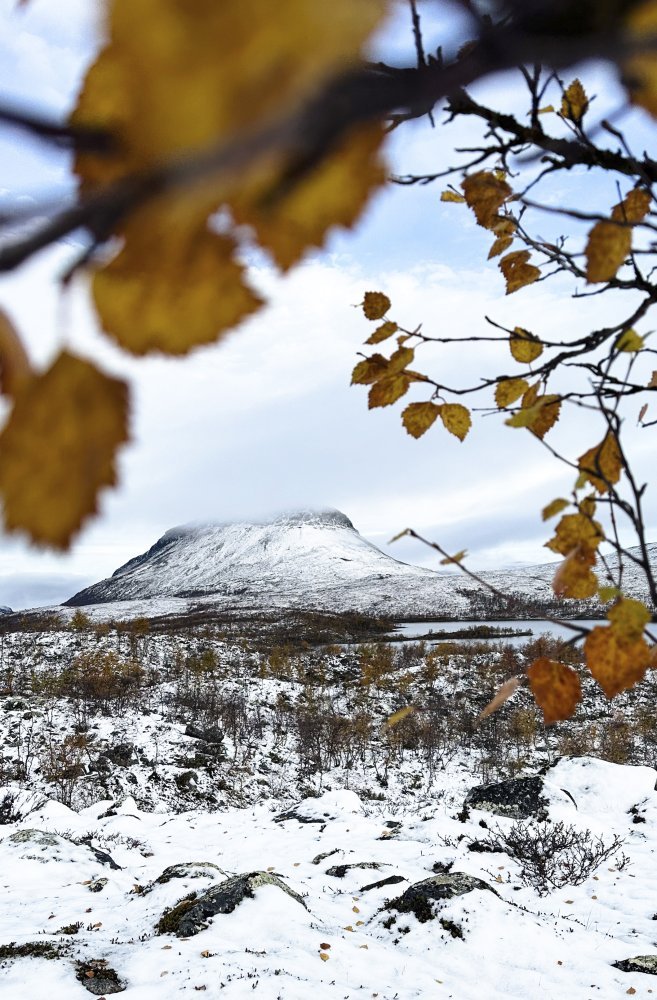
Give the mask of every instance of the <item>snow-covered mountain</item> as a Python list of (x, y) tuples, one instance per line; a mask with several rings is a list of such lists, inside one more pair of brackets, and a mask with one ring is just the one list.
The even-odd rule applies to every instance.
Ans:
[[(406, 564), (389, 556), (361, 536), (346, 515), (336, 510), (317, 512), (303, 511), (280, 515), (268, 521), (178, 527), (166, 532), (147, 552), (128, 561), (110, 577), (75, 594), (66, 604), (73, 607), (122, 602), (140, 602), (139, 614), (150, 613), (144, 603), (164, 600), (179, 606), (209, 602), (222, 609), (296, 609), (361, 613), (400, 618), (417, 616), (454, 617), (486, 617), (485, 589), (459, 572), (439, 572)], [(555, 599), (550, 586), (557, 562), (544, 565), (484, 573), (482, 577), (506, 594), (515, 594), (522, 600), (543, 602)], [(628, 567), (626, 579), (627, 590), (637, 596), (646, 596), (639, 573)], [(651, 548), (657, 565), (657, 545)], [(493, 617), (502, 609), (489, 608)]]
[(374, 614), (444, 613), (446, 601), (452, 610), (467, 608), (467, 602), (453, 593), (456, 577), (399, 562), (363, 538), (344, 514), (335, 510), (319, 512), (302, 511), (280, 515), (267, 522), (177, 527), (165, 533), (151, 549), (117, 569), (112, 576), (74, 595), (66, 604), (72, 606), (162, 598), (205, 599), (231, 607), (288, 607), (337, 611), (356, 610)]

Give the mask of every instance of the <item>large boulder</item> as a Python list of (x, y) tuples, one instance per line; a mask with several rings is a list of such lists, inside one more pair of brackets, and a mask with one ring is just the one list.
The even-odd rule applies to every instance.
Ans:
[(452, 872), (445, 874), (438, 874), (411, 885), (401, 895), (385, 904), (384, 909), (396, 911), (400, 913), (413, 913), (421, 923), (435, 918), (434, 903), (448, 900), (475, 890), (489, 891), (497, 895), (494, 889), (482, 880), (461, 872)]
[(183, 899), (175, 906), (164, 913), (156, 925), (157, 933), (173, 933), (182, 938), (193, 936), (208, 927), (210, 919), (218, 914), (230, 914), (246, 898), (254, 898), (256, 889), (265, 885), (274, 885), (307, 909), (303, 898), (288, 886), (276, 875), (261, 870), (231, 877), (205, 891), (200, 895), (193, 893)]
[(516, 820), (534, 817), (538, 819), (547, 819), (548, 799), (543, 795), (544, 779), (540, 774), (510, 779), (495, 783), (476, 786), (469, 791), (465, 800), (465, 807), (489, 812), (496, 815)]

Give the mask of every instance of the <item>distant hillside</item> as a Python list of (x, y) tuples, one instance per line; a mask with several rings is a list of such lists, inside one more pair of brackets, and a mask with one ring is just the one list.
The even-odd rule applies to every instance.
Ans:
[[(310, 609), (333, 612), (351, 611), (370, 615), (403, 618), (423, 617), (450, 618), (540, 615), (548, 610), (573, 614), (579, 606), (556, 601), (550, 585), (557, 563), (483, 573), (482, 577), (513, 599), (510, 604), (490, 596), (487, 590), (459, 572), (440, 572), (399, 562), (363, 538), (346, 516), (337, 510), (318, 512), (304, 511), (285, 514), (265, 522), (189, 526), (170, 529), (145, 553), (126, 562), (112, 576), (77, 593), (65, 603), (74, 607), (123, 602), (121, 616), (151, 613), (143, 602), (172, 602), (181, 609), (190, 604), (210, 603), (221, 609)], [(645, 587), (637, 568), (628, 565), (624, 579), (629, 592), (645, 598)], [(657, 545), (651, 548), (657, 565)], [(580, 601), (582, 611), (593, 606)], [(137, 601), (140, 608), (128, 606)]]

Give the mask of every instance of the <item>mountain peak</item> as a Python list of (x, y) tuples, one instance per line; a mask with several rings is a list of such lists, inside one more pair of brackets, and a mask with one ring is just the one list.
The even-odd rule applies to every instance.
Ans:
[[(362, 587), (379, 590), (383, 607), (403, 576), (415, 584), (436, 580), (435, 572), (398, 562), (361, 537), (348, 517), (339, 510), (330, 508), (287, 511), (258, 521), (187, 525), (173, 528), (164, 533), (147, 552), (135, 557), (117, 569), (111, 577), (79, 592), (65, 603), (70, 606), (162, 597), (187, 598), (209, 598), (241, 604), (315, 608), (347, 609), (358, 607), (359, 601), (354, 598), (354, 590)], [(397, 582), (386, 589), (385, 580)]]

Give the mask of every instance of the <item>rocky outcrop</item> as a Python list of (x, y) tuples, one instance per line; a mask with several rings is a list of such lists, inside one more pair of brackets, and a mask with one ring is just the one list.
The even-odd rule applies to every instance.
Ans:
[(306, 904), (300, 895), (293, 890), (276, 875), (263, 871), (257, 871), (231, 877), (201, 894), (192, 893), (162, 915), (156, 926), (157, 933), (172, 933), (181, 938), (191, 937), (209, 926), (210, 919), (219, 914), (229, 914), (235, 910), (245, 898), (254, 898), (256, 888), (266, 885), (272, 885), (284, 892), (306, 909)]
[(466, 808), (482, 810), (496, 815), (513, 819), (526, 819), (532, 817), (543, 819), (547, 817), (548, 800), (543, 794), (544, 778), (538, 774), (533, 776), (511, 779), (496, 783), (476, 786), (469, 791), (465, 800)]
[(384, 908), (402, 913), (413, 913), (421, 923), (435, 918), (435, 903), (448, 900), (475, 890), (488, 891), (498, 895), (493, 888), (484, 881), (461, 872), (452, 872), (447, 874), (433, 876), (409, 886), (403, 894), (388, 902)]

